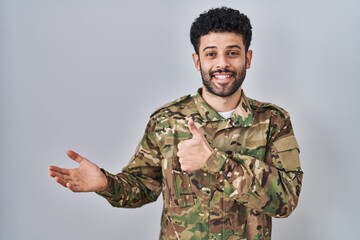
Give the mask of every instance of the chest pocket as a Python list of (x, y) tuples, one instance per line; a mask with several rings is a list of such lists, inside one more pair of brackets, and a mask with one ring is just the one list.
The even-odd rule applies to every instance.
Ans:
[(177, 157), (165, 158), (165, 162), (163, 168), (163, 176), (166, 176), (163, 178), (164, 184), (163, 182), (165, 188), (163, 192), (164, 192), (165, 204), (169, 207), (188, 207), (194, 205), (195, 194), (192, 189), (191, 179), (189, 174), (181, 171), (180, 165)]

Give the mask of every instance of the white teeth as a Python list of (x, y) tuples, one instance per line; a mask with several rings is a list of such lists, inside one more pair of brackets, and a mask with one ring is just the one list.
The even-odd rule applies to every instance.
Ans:
[(226, 79), (231, 77), (231, 75), (216, 75), (214, 76), (218, 79)]

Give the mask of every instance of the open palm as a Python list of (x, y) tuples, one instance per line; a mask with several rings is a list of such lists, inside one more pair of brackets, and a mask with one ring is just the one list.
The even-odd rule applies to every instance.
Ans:
[(69, 150), (67, 153), (68, 157), (75, 161), (79, 163), (79, 167), (71, 169), (62, 168), (55, 166), (49, 166), (49, 175), (55, 179), (58, 183), (74, 192), (91, 192), (103, 190), (107, 187), (107, 180), (105, 175), (101, 171), (99, 167), (95, 164), (73, 151)]

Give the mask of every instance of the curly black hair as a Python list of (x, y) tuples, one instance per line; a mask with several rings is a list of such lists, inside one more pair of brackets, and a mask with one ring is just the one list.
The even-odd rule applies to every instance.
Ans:
[(200, 37), (207, 34), (211, 32), (231, 32), (239, 34), (243, 37), (246, 53), (250, 46), (252, 35), (252, 27), (249, 18), (245, 15), (237, 10), (226, 7), (222, 7), (220, 8), (214, 8), (207, 11), (199, 15), (199, 16), (193, 23), (190, 30), (190, 39), (193, 46), (197, 54), (199, 53)]

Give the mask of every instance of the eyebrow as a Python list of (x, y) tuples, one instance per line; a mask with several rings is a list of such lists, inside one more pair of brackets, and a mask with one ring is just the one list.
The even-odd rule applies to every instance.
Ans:
[(203, 52), (208, 49), (216, 49), (218, 47), (212, 46), (208, 46), (204, 48), (203, 51)]
[[(232, 48), (237, 48), (241, 50), (241, 47), (238, 45), (230, 45), (226, 47), (227, 49)], [(214, 46), (208, 46), (204, 48), (203, 51), (203, 52), (208, 49), (215, 49), (218, 47)]]
[(227, 48), (237, 48), (241, 50), (242, 48), (238, 45), (231, 45), (226, 47)]

